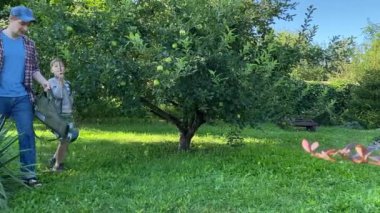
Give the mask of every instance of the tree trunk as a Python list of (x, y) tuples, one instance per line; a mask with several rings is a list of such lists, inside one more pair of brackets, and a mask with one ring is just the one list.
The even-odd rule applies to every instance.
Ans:
[(195, 133), (195, 132), (190, 130), (186, 130), (184, 131), (180, 131), (179, 147), (178, 148), (179, 150), (186, 151), (190, 149), (191, 140)]
[(202, 124), (206, 122), (204, 113), (198, 110), (195, 110), (192, 117), (186, 120), (187, 121), (182, 121), (175, 116), (165, 111), (164, 111), (155, 105), (145, 98), (141, 97), (140, 99), (143, 104), (149, 108), (151, 112), (159, 117), (168, 121), (169, 122), (175, 124), (178, 129), (180, 133), (179, 145), (178, 149), (181, 150), (186, 151), (190, 149), (191, 140), (193, 137), (195, 133)]
[(205, 123), (204, 115), (202, 113), (198, 112), (195, 115), (185, 127), (178, 128), (180, 132), (179, 146), (178, 149), (181, 150), (186, 151), (190, 149), (191, 141), (196, 132), (203, 123)]

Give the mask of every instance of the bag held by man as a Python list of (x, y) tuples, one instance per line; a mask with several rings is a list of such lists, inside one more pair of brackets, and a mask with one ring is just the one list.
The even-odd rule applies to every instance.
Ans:
[(43, 123), (51, 130), (52, 130), (54, 134), (56, 134), (59, 139), (63, 139), (66, 138), (69, 131), (69, 126), (67, 122), (61, 118), (55, 106), (53, 97), (50, 91), (46, 93), (43, 93), (37, 96), (34, 109), (35, 109), (35, 114), (38, 119)]

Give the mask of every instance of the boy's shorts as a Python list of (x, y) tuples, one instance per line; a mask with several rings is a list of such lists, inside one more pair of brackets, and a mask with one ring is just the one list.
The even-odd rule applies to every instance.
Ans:
[(71, 114), (67, 114), (63, 113), (59, 115), (61, 116), (60, 117), (66, 122), (70, 125), (73, 125), (74, 127), (74, 122), (73, 115)]

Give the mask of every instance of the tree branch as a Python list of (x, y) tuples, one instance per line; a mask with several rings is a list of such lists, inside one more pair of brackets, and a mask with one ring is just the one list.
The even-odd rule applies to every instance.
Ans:
[(150, 112), (163, 119), (172, 123), (177, 126), (177, 127), (180, 131), (184, 131), (185, 129), (182, 124), (182, 123), (178, 118), (171, 114), (164, 111), (155, 105), (153, 104), (145, 98), (144, 97), (140, 97), (140, 101), (147, 107), (149, 108)]

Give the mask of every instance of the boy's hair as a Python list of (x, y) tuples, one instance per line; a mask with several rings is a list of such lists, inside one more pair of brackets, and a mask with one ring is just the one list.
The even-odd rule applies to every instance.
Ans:
[(53, 64), (56, 62), (58, 62), (64, 64), (64, 61), (60, 58), (53, 58), (55, 59), (51, 60), (50, 64), (50, 68), (52, 68)]

